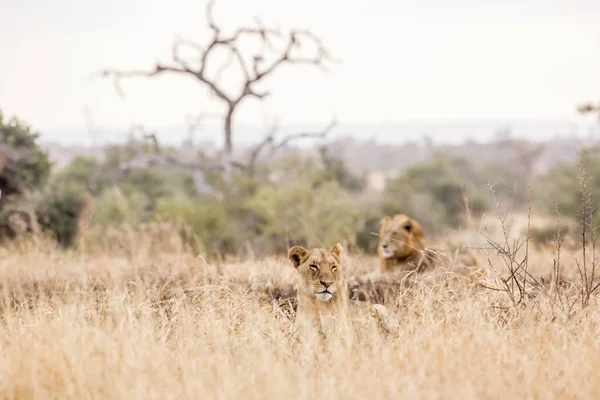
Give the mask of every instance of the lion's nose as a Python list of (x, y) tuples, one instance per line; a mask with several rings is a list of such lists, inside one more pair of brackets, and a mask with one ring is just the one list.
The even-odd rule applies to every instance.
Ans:
[(328, 282), (320, 281), (321, 284), (326, 288), (330, 287), (333, 283), (334, 282)]
[(382, 248), (385, 249), (387, 249), (388, 245), (389, 244), (382, 244)]

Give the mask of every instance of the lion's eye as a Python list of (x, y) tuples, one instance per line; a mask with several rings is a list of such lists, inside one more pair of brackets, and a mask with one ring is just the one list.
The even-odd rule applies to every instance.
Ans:
[(337, 270), (337, 265), (336, 267), (335, 265), (331, 267), (332, 272), (333, 271)]
[(317, 271), (319, 270), (318, 266), (314, 264), (311, 264), (310, 267), (312, 270)]
[(407, 225), (403, 227), (405, 228), (404, 229), (408, 232), (410, 232), (412, 227), (411, 225)]

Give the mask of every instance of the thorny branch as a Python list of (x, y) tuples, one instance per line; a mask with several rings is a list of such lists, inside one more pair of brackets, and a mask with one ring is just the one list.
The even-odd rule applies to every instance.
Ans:
[[(511, 240), (510, 235), (511, 227), (507, 225), (506, 221), (508, 216), (508, 210), (504, 215), (500, 214), (500, 203), (492, 184), (488, 184), (489, 188), (499, 216), (503, 237), (498, 241), (482, 231), (481, 233), (486, 239), (491, 248), (495, 250), (509, 272), (509, 276), (505, 278), (500, 278), (502, 285), (494, 287), (488, 286), (483, 284), (482, 286), (491, 290), (505, 292), (509, 297), (514, 307), (518, 306), (528, 299), (535, 297), (536, 292), (549, 296), (549, 294), (543, 284), (542, 280), (535, 277), (528, 271), (529, 259), (528, 249), (530, 237), (531, 203), (531, 192), (528, 196), (528, 225), (526, 234), (526, 238), (522, 240), (518, 238)], [(519, 254), (522, 249), (526, 250), (523, 258), (519, 260)]]

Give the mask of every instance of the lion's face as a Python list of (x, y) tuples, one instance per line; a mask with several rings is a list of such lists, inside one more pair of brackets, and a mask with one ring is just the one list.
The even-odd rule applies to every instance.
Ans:
[(301, 275), (301, 288), (306, 294), (313, 295), (319, 300), (324, 302), (332, 300), (336, 293), (341, 287), (343, 283), (343, 276), (340, 264), (340, 259), (342, 247), (339, 243), (330, 250), (319, 248), (308, 250), (296, 245), (288, 250), (288, 258), (292, 264)]
[(398, 214), (392, 217), (386, 216), (381, 220), (380, 227), (378, 251), (381, 256), (386, 259), (395, 258), (401, 259), (409, 257), (416, 250), (420, 250), (422, 245), (422, 241), (424, 237), (423, 229), (416, 221), (403, 214)]

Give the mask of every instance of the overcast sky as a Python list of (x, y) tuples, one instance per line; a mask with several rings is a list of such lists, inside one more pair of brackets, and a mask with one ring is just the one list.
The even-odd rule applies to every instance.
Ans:
[[(257, 16), (266, 24), (284, 28), (305, 27), (317, 33), (340, 62), (325, 73), (305, 67), (285, 67), (266, 84), (274, 93), (266, 102), (246, 102), (237, 117), (240, 123), (261, 123), (277, 115), (283, 122), (326, 122), (334, 113), (343, 122), (369, 123), (387, 121), (504, 118), (576, 118), (574, 108), (577, 102), (600, 99), (600, 1), (594, 0), (418, 0), (251, 0), (217, 0), (214, 18), (228, 30)], [(122, 83), (128, 97), (120, 100), (109, 80), (88, 81), (89, 74), (106, 67), (149, 69), (155, 60), (169, 61), (171, 41), (178, 36), (203, 42), (208, 38), (205, 26), (205, 2), (193, 0), (2, 0), (0, 7), (0, 108), (6, 115), (18, 114), (40, 131), (83, 128), (82, 106), (89, 106), (96, 123), (108, 129), (141, 122), (150, 126), (181, 124), (186, 113), (218, 111), (218, 103), (208, 97), (205, 89), (189, 78), (163, 76), (152, 80), (136, 79)], [(235, 85), (234, 76), (227, 76), (224, 83)]]

